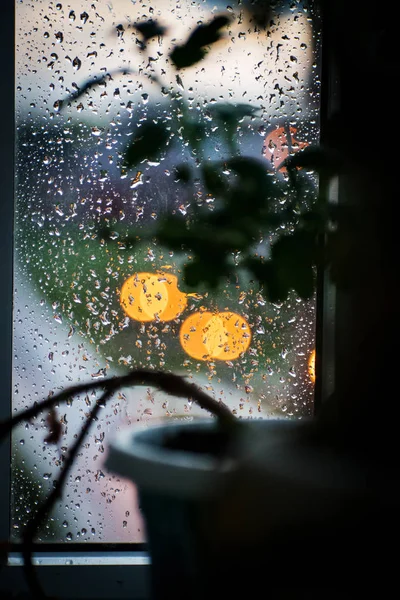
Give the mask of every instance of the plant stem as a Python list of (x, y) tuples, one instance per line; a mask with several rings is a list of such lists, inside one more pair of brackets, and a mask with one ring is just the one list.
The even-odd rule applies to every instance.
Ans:
[(115, 391), (119, 388), (135, 385), (148, 385), (156, 387), (168, 394), (180, 397), (189, 397), (202, 408), (210, 412), (220, 420), (220, 424), (230, 426), (237, 423), (230, 410), (223, 402), (219, 402), (204, 392), (196, 385), (188, 382), (182, 377), (174, 374), (147, 370), (134, 370), (128, 374), (99, 381), (85, 383), (72, 386), (55, 395), (40, 402), (14, 416), (10, 419), (0, 423), (0, 441), (15, 427), (23, 421), (28, 421), (47, 409), (52, 407), (59, 403), (65, 402), (73, 396), (99, 388)]
[(63, 487), (82, 443), (89, 430), (92, 423), (97, 417), (100, 410), (115, 390), (111, 387), (97, 400), (95, 405), (86, 420), (77, 439), (71, 448), (66, 459), (59, 478), (55, 483), (53, 490), (39, 508), (33, 519), (28, 524), (24, 532), (23, 539), (23, 549), (22, 553), (24, 561), (24, 571), (29, 586), (32, 593), (35, 598), (40, 598), (46, 596), (39, 581), (37, 574), (32, 561), (33, 541), (42, 523), (53, 507), (55, 503), (61, 496)]
[(4, 438), (10, 431), (20, 423), (36, 416), (41, 412), (69, 399), (78, 394), (105, 387), (104, 393), (98, 398), (94, 407), (87, 418), (76, 441), (70, 449), (59, 478), (55, 483), (53, 490), (42, 504), (33, 518), (27, 525), (23, 535), (23, 549), (24, 569), (27, 581), (34, 598), (42, 598), (46, 597), (38, 578), (32, 559), (33, 541), (42, 523), (53, 507), (57, 499), (61, 497), (63, 487), (82, 443), (91, 425), (106, 402), (118, 389), (132, 385), (152, 385), (171, 395), (190, 398), (200, 406), (217, 417), (220, 427), (233, 432), (239, 423), (225, 404), (217, 401), (204, 392), (195, 384), (187, 382), (183, 377), (169, 373), (141, 370), (136, 370), (126, 375), (109, 378), (105, 380), (72, 386), (53, 396), (44, 400), (25, 410), (8, 420), (0, 424), (0, 440)]

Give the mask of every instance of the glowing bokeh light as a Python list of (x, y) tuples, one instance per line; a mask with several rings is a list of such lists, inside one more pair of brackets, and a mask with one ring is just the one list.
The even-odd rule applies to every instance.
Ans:
[(197, 312), (191, 315), (183, 322), (180, 332), (180, 342), (185, 352), (193, 358), (204, 361), (215, 359), (225, 361), (233, 360), (237, 358), (248, 349), (251, 341), (251, 330), (246, 320), (241, 316), (232, 312), (227, 312), (213, 313), (205, 311), (203, 312)]
[(316, 354), (315, 350), (313, 350), (309, 358), (308, 363), (308, 373), (310, 378), (313, 383), (315, 383), (315, 366)]
[[(266, 136), (263, 146), (263, 155), (270, 160), (275, 170), (278, 168), (281, 163), (289, 157), (289, 155), (308, 146), (310, 144), (294, 139), (298, 129), (294, 127), (290, 127), (290, 150), (289, 147), (289, 143), (287, 137), (287, 132), (285, 127), (278, 127)], [(286, 172), (286, 168), (282, 166), (279, 170), (282, 172)]]
[(168, 273), (161, 273), (157, 274), (153, 273), (140, 272), (132, 275), (123, 283), (120, 294), (120, 302), (123, 309), (128, 316), (136, 321), (147, 322), (155, 320), (164, 321), (169, 321), (178, 317), (185, 310), (187, 303), (186, 295), (178, 289), (178, 281), (176, 276)]

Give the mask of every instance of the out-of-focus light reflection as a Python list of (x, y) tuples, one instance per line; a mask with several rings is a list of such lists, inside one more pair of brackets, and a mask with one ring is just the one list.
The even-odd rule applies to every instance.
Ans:
[[(263, 153), (266, 158), (270, 160), (275, 170), (278, 169), (279, 165), (291, 155), (297, 151), (303, 149), (310, 144), (303, 142), (296, 139), (297, 128), (293, 127), (290, 127), (290, 139), (288, 139), (288, 133), (285, 127), (278, 127), (266, 136), (263, 147)], [(286, 167), (281, 167), (278, 171), (286, 172)]]
[(123, 309), (128, 316), (136, 321), (146, 322), (155, 320), (168, 321), (175, 319), (183, 312), (187, 304), (187, 296), (178, 289), (178, 281), (176, 276), (168, 273), (162, 273), (158, 274), (142, 272), (133, 274), (123, 283), (120, 294), (120, 302)]
[(248, 349), (251, 339), (251, 330), (246, 320), (241, 316), (232, 312), (226, 312), (214, 313), (206, 311), (204, 312), (197, 312), (189, 316), (182, 325), (180, 332), (180, 340), (182, 347), (187, 354), (193, 358), (204, 361), (214, 359), (226, 361), (232, 360), (237, 358)]
[(313, 383), (315, 383), (315, 364), (316, 354), (315, 350), (313, 350), (309, 358), (308, 363), (308, 373), (310, 378)]

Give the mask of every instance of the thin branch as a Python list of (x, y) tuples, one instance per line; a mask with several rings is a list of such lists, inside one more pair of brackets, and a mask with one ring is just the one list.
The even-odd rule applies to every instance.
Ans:
[(33, 518), (26, 527), (23, 537), (23, 548), (22, 552), (24, 561), (24, 571), (30, 590), (35, 598), (40, 598), (47, 597), (39, 581), (36, 570), (33, 564), (32, 557), (33, 545), (34, 539), (41, 525), (53, 507), (55, 503), (62, 495), (62, 489), (85, 437), (87, 434), (92, 423), (96, 418), (100, 410), (115, 390), (111, 386), (98, 400), (86, 420), (77, 439), (71, 448), (65, 461), (60, 476), (56, 482), (52, 491), (46, 499), (41, 505)]
[(0, 424), (0, 440), (15, 427), (20, 423), (36, 416), (41, 412), (50, 409), (61, 402), (65, 402), (72, 397), (78, 394), (105, 387), (105, 391), (97, 401), (83, 426), (79, 435), (69, 452), (59, 478), (55, 483), (53, 490), (39, 508), (32, 520), (27, 524), (23, 537), (23, 549), (24, 569), (27, 581), (34, 598), (42, 598), (46, 597), (39, 580), (32, 559), (32, 555), (34, 539), (41, 525), (53, 507), (55, 503), (61, 496), (63, 487), (82, 443), (98, 413), (105, 403), (118, 389), (132, 385), (151, 385), (173, 396), (190, 398), (202, 408), (210, 412), (218, 418), (220, 427), (233, 431), (239, 423), (225, 404), (214, 399), (194, 384), (186, 381), (183, 377), (169, 373), (141, 370), (136, 370), (128, 374), (99, 381), (72, 386), (55, 395), (40, 402), (16, 415), (7, 421)]
[(237, 421), (225, 403), (216, 400), (204, 392), (195, 384), (187, 382), (183, 377), (173, 374), (161, 372), (144, 370), (136, 370), (126, 375), (72, 386), (55, 395), (40, 402), (14, 416), (10, 419), (0, 423), (0, 441), (15, 427), (21, 422), (30, 420), (42, 412), (79, 394), (100, 388), (114, 391), (119, 388), (135, 385), (148, 385), (156, 387), (171, 395), (190, 398), (202, 408), (210, 412), (220, 420), (221, 424), (232, 425)]

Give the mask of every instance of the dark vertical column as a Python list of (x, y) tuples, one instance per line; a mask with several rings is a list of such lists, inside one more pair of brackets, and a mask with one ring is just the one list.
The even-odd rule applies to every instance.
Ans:
[[(14, 0), (3, 0), (0, 9), (0, 152), (0, 306), (0, 419), (5, 419), (10, 415), (11, 407), (11, 375), (12, 353), (12, 292), (13, 272), (12, 268), (13, 246), (13, 212), (14, 190)], [(0, 504), (0, 540), (8, 539), (10, 526), (9, 519), (10, 473), (10, 440), (8, 439), (0, 446), (0, 479), (1, 483)]]

